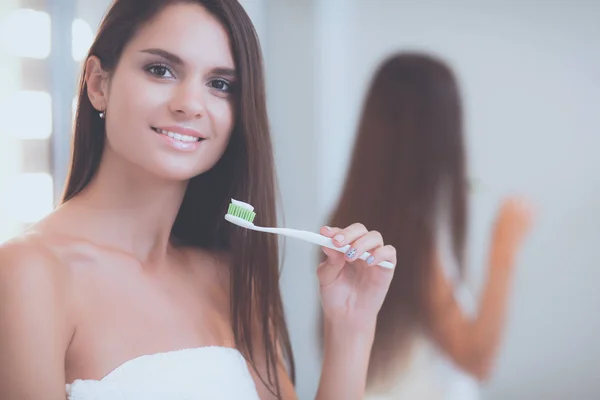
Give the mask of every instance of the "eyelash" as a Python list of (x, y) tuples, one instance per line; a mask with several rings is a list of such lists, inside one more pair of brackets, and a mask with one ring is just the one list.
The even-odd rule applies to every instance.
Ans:
[(172, 69), (169, 65), (162, 63), (155, 63), (147, 66), (143, 69), (152, 75), (158, 78), (163, 79), (172, 79), (172, 78), (168, 78), (158, 74), (152, 71), (158, 68), (164, 69), (171, 74), (173, 78), (175, 76), (175, 75)]
[[(155, 63), (149, 65), (144, 68), (144, 70), (152, 75), (157, 78), (162, 79), (172, 79), (176, 76), (172, 69), (169, 65), (162, 63)], [(227, 89), (221, 89), (211, 86), (211, 88), (223, 93), (228, 93), (232, 92), (233, 88), (233, 84), (229, 81), (223, 78), (214, 78), (209, 81), (209, 85), (210, 85), (216, 82), (222, 83), (227, 86)], [(163, 69), (167, 71), (172, 77), (166, 77), (162, 75), (155, 73), (157, 68)]]
[(233, 87), (232, 83), (225, 79), (221, 78), (216, 78), (209, 81), (209, 84), (212, 84), (216, 82), (222, 83), (228, 87), (227, 89), (221, 89), (214, 87), (210, 87), (223, 93), (228, 93), (232, 92)]

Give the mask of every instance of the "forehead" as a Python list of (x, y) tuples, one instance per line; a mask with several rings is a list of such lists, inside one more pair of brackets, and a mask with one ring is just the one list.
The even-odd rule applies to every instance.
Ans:
[(149, 48), (161, 48), (177, 55), (187, 63), (198, 66), (226, 67), (233, 68), (234, 66), (229, 37), (225, 29), (218, 20), (204, 8), (196, 4), (182, 3), (168, 6), (155, 17), (141, 28), (129, 44), (127, 50), (137, 51)]

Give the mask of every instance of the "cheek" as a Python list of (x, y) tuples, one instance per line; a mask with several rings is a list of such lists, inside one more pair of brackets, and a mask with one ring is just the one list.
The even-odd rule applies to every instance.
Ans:
[(225, 99), (219, 98), (213, 100), (210, 105), (210, 112), (215, 132), (219, 136), (219, 140), (227, 141), (234, 125), (234, 109), (232, 101)]
[(161, 104), (168, 95), (166, 86), (152, 85), (145, 79), (141, 73), (137, 73), (129, 72), (116, 77), (111, 86), (109, 101), (109, 106), (112, 112), (120, 124), (128, 124), (120, 128), (137, 130), (136, 126), (130, 126), (133, 124), (139, 125), (137, 128), (142, 129), (149, 125), (151, 116), (156, 115), (156, 111), (160, 108)]

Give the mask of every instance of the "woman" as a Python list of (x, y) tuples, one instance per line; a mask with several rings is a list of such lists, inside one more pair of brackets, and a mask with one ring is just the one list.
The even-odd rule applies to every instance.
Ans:
[[(279, 289), (277, 237), (243, 230), (223, 221), (231, 197), (253, 203), (261, 225), (276, 225), (273, 158), (268, 128), (260, 48), (253, 26), (237, 0), (116, 0), (106, 15), (86, 60), (81, 80), (70, 172), (61, 206), (29, 230), (0, 248), (0, 399), (72, 399), (173, 398), (248, 399), (295, 398), (293, 383), (293, 360)], [(318, 269), (325, 316), (326, 353), (317, 399), (362, 399), (376, 316), (394, 273), (327, 249), (328, 258)], [(385, 260), (395, 263), (395, 249), (384, 245), (381, 236), (355, 223), (344, 229), (321, 228), (339, 246), (351, 244), (356, 255), (368, 250), (374, 254), (373, 264)]]
[[(380, 232), (397, 249), (399, 266), (378, 316), (377, 328), (368, 371), (368, 390), (374, 396), (379, 392), (385, 398), (450, 398), (453, 386), (431, 372), (444, 364), (443, 357), (432, 363), (425, 350), (430, 342), (461, 369), (445, 375), (456, 387), (465, 382), (470, 391), (475, 388), (474, 379), (465, 378), (460, 370), (479, 380), (488, 377), (500, 342), (515, 259), (530, 222), (530, 215), (521, 200), (510, 198), (501, 205), (493, 230), (487, 269), (487, 281), (480, 301), (474, 316), (460, 306), (465, 299), (462, 273), (465, 260), (465, 243), (467, 223), (467, 179), (460, 99), (457, 84), (451, 70), (440, 60), (422, 54), (402, 53), (388, 58), (378, 70), (367, 95), (348, 175), (339, 202), (330, 219), (332, 225), (341, 226), (355, 219)], [(466, 399), (465, 391), (456, 398)]]

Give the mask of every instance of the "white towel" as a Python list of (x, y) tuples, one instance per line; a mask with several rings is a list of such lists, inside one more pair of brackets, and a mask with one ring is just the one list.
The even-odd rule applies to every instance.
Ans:
[(160, 399), (179, 400), (196, 400), (200, 399), (221, 400), (260, 400), (253, 380), (245, 360), (237, 350), (223, 347), (212, 346), (141, 356), (126, 362), (114, 370), (101, 380), (77, 380), (65, 386), (68, 400), (156, 400)]

